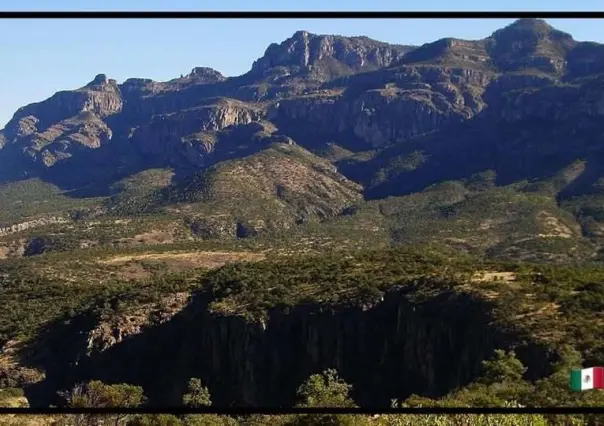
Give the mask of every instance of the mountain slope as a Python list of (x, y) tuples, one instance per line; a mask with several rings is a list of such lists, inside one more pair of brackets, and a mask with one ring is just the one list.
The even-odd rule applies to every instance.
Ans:
[(312, 219), (322, 219), (338, 215), (342, 210), (361, 198), (361, 187), (337, 173), (334, 167), (326, 161), (293, 144), (273, 143), (265, 149), (249, 156), (220, 163), (163, 189), (147, 194), (140, 198), (132, 197), (116, 197), (109, 210), (122, 215), (163, 210), (174, 211), (186, 216), (194, 233), (202, 238), (237, 237), (253, 236), (260, 231), (286, 227)]
[[(599, 183), (602, 177), (602, 78), (604, 49), (597, 43), (578, 42), (540, 20), (520, 20), (482, 40), (443, 39), (417, 47), (393, 45), (361, 37), (315, 35), (301, 30), (280, 44), (271, 44), (245, 75), (227, 78), (211, 68), (197, 67), (185, 76), (164, 82), (130, 78), (121, 85), (101, 74), (81, 89), (58, 93), (45, 101), (19, 109), (0, 137), (0, 173), (8, 195), (17, 180), (37, 178), (59, 187), (70, 203), (30, 211), (28, 221), (51, 215), (65, 217), (77, 210), (93, 209), (95, 217), (159, 215), (180, 225), (218, 220), (207, 235), (237, 237), (237, 227), (252, 227), (239, 235), (256, 235), (254, 229), (265, 226), (273, 231), (309, 232), (313, 235), (344, 235), (353, 229), (376, 230), (375, 244), (381, 244), (385, 232), (393, 244), (438, 240), (490, 254), (515, 253), (525, 258), (535, 247), (520, 252), (507, 249), (534, 239), (544, 246), (545, 222), (565, 223), (576, 253), (597, 255), (600, 245)], [(500, 223), (506, 226), (472, 227), (444, 241), (440, 229), (460, 228), (462, 223)], [(430, 203), (434, 185), (452, 198), (444, 204)], [(487, 204), (516, 206), (516, 213), (509, 218), (499, 209), (476, 208)], [(156, 186), (154, 170), (164, 170), (171, 178)], [(319, 228), (304, 225), (317, 219)]]

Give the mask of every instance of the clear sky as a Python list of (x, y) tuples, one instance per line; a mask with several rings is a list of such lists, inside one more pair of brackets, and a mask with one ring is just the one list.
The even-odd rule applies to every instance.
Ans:
[[(228, 76), (239, 75), (249, 70), (253, 61), (262, 55), (270, 43), (283, 41), (299, 29), (322, 34), (363, 35), (386, 42), (418, 45), (445, 37), (472, 39), (482, 38), (513, 21), (496, 19), (464, 20), (443, 19), (435, 20), (211, 20), (8, 20), (0, 22), (0, 52), (4, 55), (0, 72), (0, 129), (20, 106), (45, 99), (57, 91), (81, 87), (99, 73), (104, 73), (120, 82), (130, 77), (143, 77), (158, 80), (167, 80), (189, 72), (194, 66), (209, 66)], [(449, 10), (453, 7), (457, 10), (604, 10), (604, 0), (507, 0), (503, 3), (471, 0), (435, 0), (429, 1), (387, 0), (307, 0), (303, 1), (273, 0), (250, 1), (233, 0), (1, 0), (0, 10), (340, 10)], [(602, 19), (585, 20), (549, 20), (550, 24), (573, 35), (578, 40), (604, 41)]]

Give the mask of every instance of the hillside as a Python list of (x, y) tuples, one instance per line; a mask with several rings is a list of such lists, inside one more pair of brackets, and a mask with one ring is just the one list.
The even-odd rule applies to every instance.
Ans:
[[(602, 47), (595, 43), (578, 42), (540, 20), (520, 20), (483, 40), (467, 41), (450, 38), (416, 47), (390, 45), (361, 37), (323, 36), (300, 31), (281, 44), (272, 44), (244, 76), (227, 78), (211, 68), (197, 67), (188, 75), (165, 82), (132, 78), (121, 84), (101, 74), (79, 90), (59, 92), (45, 101), (21, 108), (3, 131), (0, 165), (6, 204), (11, 204), (15, 186), (37, 179), (59, 187), (64, 199), (53, 211), (40, 200), (31, 200), (40, 206), (25, 217), (14, 214), (6, 226), (39, 219), (39, 215), (67, 217), (72, 211), (97, 206), (96, 217), (130, 206), (131, 212), (158, 211), (180, 212), (175, 221), (188, 220), (181, 208), (169, 208), (172, 190), (147, 194), (146, 172), (163, 169), (172, 176), (168, 188), (183, 186), (201, 176), (229, 173), (220, 165), (226, 161), (259, 161), (270, 153), (275, 143), (294, 144), (334, 164), (319, 167), (332, 168), (338, 182), (346, 179), (360, 185), (365, 201), (420, 194), (430, 186), (452, 181), (468, 182), (485, 173), (494, 173), (493, 185), (480, 189), (480, 199), (498, 203), (500, 187), (512, 185), (526, 203), (544, 203), (539, 216), (568, 225), (582, 255), (596, 256), (600, 246), (599, 216), (592, 207), (598, 200), (600, 147)], [(274, 212), (276, 228), (289, 229), (291, 223), (304, 222), (309, 213), (328, 218), (360, 203), (347, 192), (322, 198), (315, 188), (311, 197), (297, 195)], [(212, 216), (265, 221), (267, 186), (252, 188), (251, 180), (247, 189), (234, 182), (238, 195), (223, 191), (210, 203), (206, 200), (195, 208), (212, 210)], [(424, 208), (406, 207), (404, 213), (435, 223), (423, 231), (450, 225), (448, 218), (458, 210), (452, 202), (433, 220)], [(404, 224), (391, 217), (373, 219), (372, 228), (386, 229), (392, 243), (412, 237)], [(478, 226), (473, 237), (494, 242), (469, 245), (489, 253), (524, 251), (496, 248), (501, 237)], [(510, 219), (475, 209), (463, 215), (473, 223), (509, 223)], [(137, 181), (147, 195), (121, 190), (124, 179)], [(317, 175), (291, 170), (291, 181), (312, 181)], [(289, 192), (282, 172), (270, 191)], [(532, 226), (518, 241), (543, 233), (543, 224)], [(246, 212), (234, 212), (230, 204), (245, 205)], [(386, 203), (409, 206), (406, 198)], [(260, 178), (273, 182), (274, 175)]]

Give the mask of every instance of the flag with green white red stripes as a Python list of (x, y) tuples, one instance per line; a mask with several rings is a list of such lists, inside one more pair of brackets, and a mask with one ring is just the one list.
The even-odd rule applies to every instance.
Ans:
[(604, 367), (591, 367), (593, 368), (579, 369), (575, 369), (571, 371), (570, 384), (571, 382), (571, 390), (576, 391), (581, 391), (593, 389), (604, 389)]

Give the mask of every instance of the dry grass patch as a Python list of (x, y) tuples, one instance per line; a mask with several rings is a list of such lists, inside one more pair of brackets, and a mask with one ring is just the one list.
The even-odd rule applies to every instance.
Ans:
[(145, 244), (149, 245), (158, 244), (170, 244), (174, 242), (174, 237), (171, 232), (155, 230), (150, 232), (139, 234), (129, 238), (122, 238), (116, 241), (119, 244)]
[(546, 212), (541, 212), (536, 216), (546, 231), (546, 233), (538, 234), (539, 237), (551, 237), (570, 238), (574, 236), (575, 232), (568, 226), (559, 219)]
[(118, 256), (98, 261), (98, 263), (109, 265), (123, 265), (132, 262), (161, 262), (170, 266), (186, 266), (190, 268), (202, 267), (211, 269), (220, 267), (229, 262), (252, 261), (259, 261), (264, 259), (265, 255), (261, 253), (245, 252), (227, 252), (197, 251), (195, 252), (149, 253), (137, 255), (128, 255)]
[(496, 281), (505, 282), (511, 282), (516, 281), (516, 274), (513, 272), (484, 271), (483, 271), (477, 271), (472, 278), (472, 282), (498, 282)]

